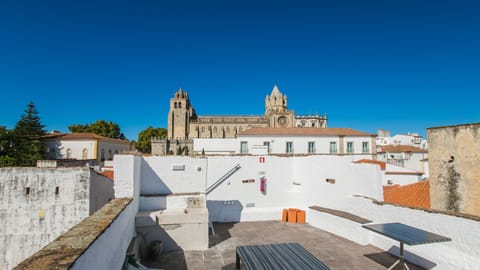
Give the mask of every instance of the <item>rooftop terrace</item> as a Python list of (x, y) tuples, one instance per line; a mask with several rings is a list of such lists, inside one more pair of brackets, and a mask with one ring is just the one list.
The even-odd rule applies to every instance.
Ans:
[[(235, 269), (235, 246), (275, 243), (285, 243), (298, 242), (311, 253), (333, 270), (352, 269), (384, 269), (393, 264), (397, 258), (386, 252), (371, 245), (360, 245), (348, 240), (306, 224), (294, 224), (277, 221), (259, 221), (257, 222), (225, 223), (214, 223), (215, 235), (210, 235), (210, 248), (205, 251), (185, 251), (173, 252), (165, 254), (162, 261), (157, 261), (145, 263), (147, 266), (165, 269), (194, 270), (219, 269)], [(425, 269), (409, 263), (410, 270)]]

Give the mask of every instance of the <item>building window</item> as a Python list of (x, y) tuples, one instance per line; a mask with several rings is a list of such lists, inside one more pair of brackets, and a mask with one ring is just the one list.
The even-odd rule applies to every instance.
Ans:
[(59, 186), (56, 186), (55, 189), (55, 195), (59, 195)]
[(330, 142), (330, 154), (336, 154), (337, 152), (337, 142)]
[(112, 151), (110, 148), (108, 153), (109, 155), (108, 161), (109, 160), (113, 160), (113, 156)]
[(174, 102), (174, 108), (177, 108), (177, 102)]
[(71, 150), (69, 147), (66, 151), (66, 159), (71, 159), (72, 158), (71, 156), (72, 152), (71, 154)]
[(248, 143), (244, 141), (242, 141), (240, 147), (240, 153), (242, 154), (246, 154), (248, 151)]
[(315, 142), (308, 142), (308, 153), (311, 154), (315, 153)]
[(25, 195), (29, 195), (30, 193), (30, 187), (26, 187), (25, 190)]
[(315, 127), (315, 122), (312, 122), (311, 125), (311, 127)]
[(118, 150), (115, 150), (114, 154), (115, 153), (116, 156), (119, 152)]
[(267, 152), (270, 153), (270, 142), (266, 141), (262, 143), (264, 144), (263, 145), (267, 148)]
[(293, 153), (293, 142), (286, 142), (286, 153)]
[(104, 161), (105, 159), (105, 151), (102, 147), (101, 152), (101, 161)]
[(201, 130), (202, 133), (206, 132), (205, 131), (205, 127), (202, 127)]
[(178, 104), (178, 108), (182, 108), (182, 103), (180, 101)]
[(85, 147), (82, 151), (82, 159), (88, 159), (88, 151)]
[(362, 142), (362, 153), (368, 153), (369, 151), (369, 143), (367, 142)]
[(347, 153), (353, 153), (354, 151), (354, 147), (353, 142), (347, 142)]

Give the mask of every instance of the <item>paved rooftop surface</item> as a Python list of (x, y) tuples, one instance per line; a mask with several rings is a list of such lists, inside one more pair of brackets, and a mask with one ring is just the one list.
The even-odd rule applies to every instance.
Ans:
[[(395, 262), (397, 258), (382, 250), (370, 245), (363, 246), (306, 224), (291, 224), (278, 221), (264, 221), (260, 222), (222, 223), (214, 223), (215, 235), (210, 235), (210, 248), (205, 251), (195, 251), (175, 252), (164, 254), (162, 261), (144, 263), (148, 266), (170, 270), (204, 270), (219, 269), (226, 270), (235, 269), (235, 247), (241, 245), (252, 245), (270, 243), (277, 243), (298, 242), (309, 251), (333, 270), (352, 269), (386, 269)], [(424, 269), (417, 266), (409, 264), (411, 270)], [(396, 269), (402, 269), (398, 264)]]

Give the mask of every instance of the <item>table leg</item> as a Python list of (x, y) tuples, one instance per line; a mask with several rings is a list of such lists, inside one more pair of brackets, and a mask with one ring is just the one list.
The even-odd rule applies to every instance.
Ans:
[(238, 252), (236, 252), (236, 270), (240, 270), (240, 260)]

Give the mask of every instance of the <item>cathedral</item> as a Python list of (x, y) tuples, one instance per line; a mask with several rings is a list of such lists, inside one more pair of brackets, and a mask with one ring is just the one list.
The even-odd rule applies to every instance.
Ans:
[(167, 139), (162, 139), (152, 138), (152, 154), (161, 155), (172, 154), (179, 155), (181, 154), (188, 155), (188, 149), (193, 149), (193, 140), (196, 138), (235, 138), (237, 134), (251, 128), (266, 127), (282, 128), (301, 127), (306, 127), (325, 128), (327, 125), (327, 117), (315, 115), (311, 116), (295, 116), (293, 110), (288, 110), (287, 103), (287, 96), (281, 93), (275, 84), (270, 95), (267, 95), (265, 101), (265, 114), (260, 116), (198, 116), (190, 101), (188, 93), (179, 88), (170, 100), (170, 108), (168, 114), (168, 132)]

